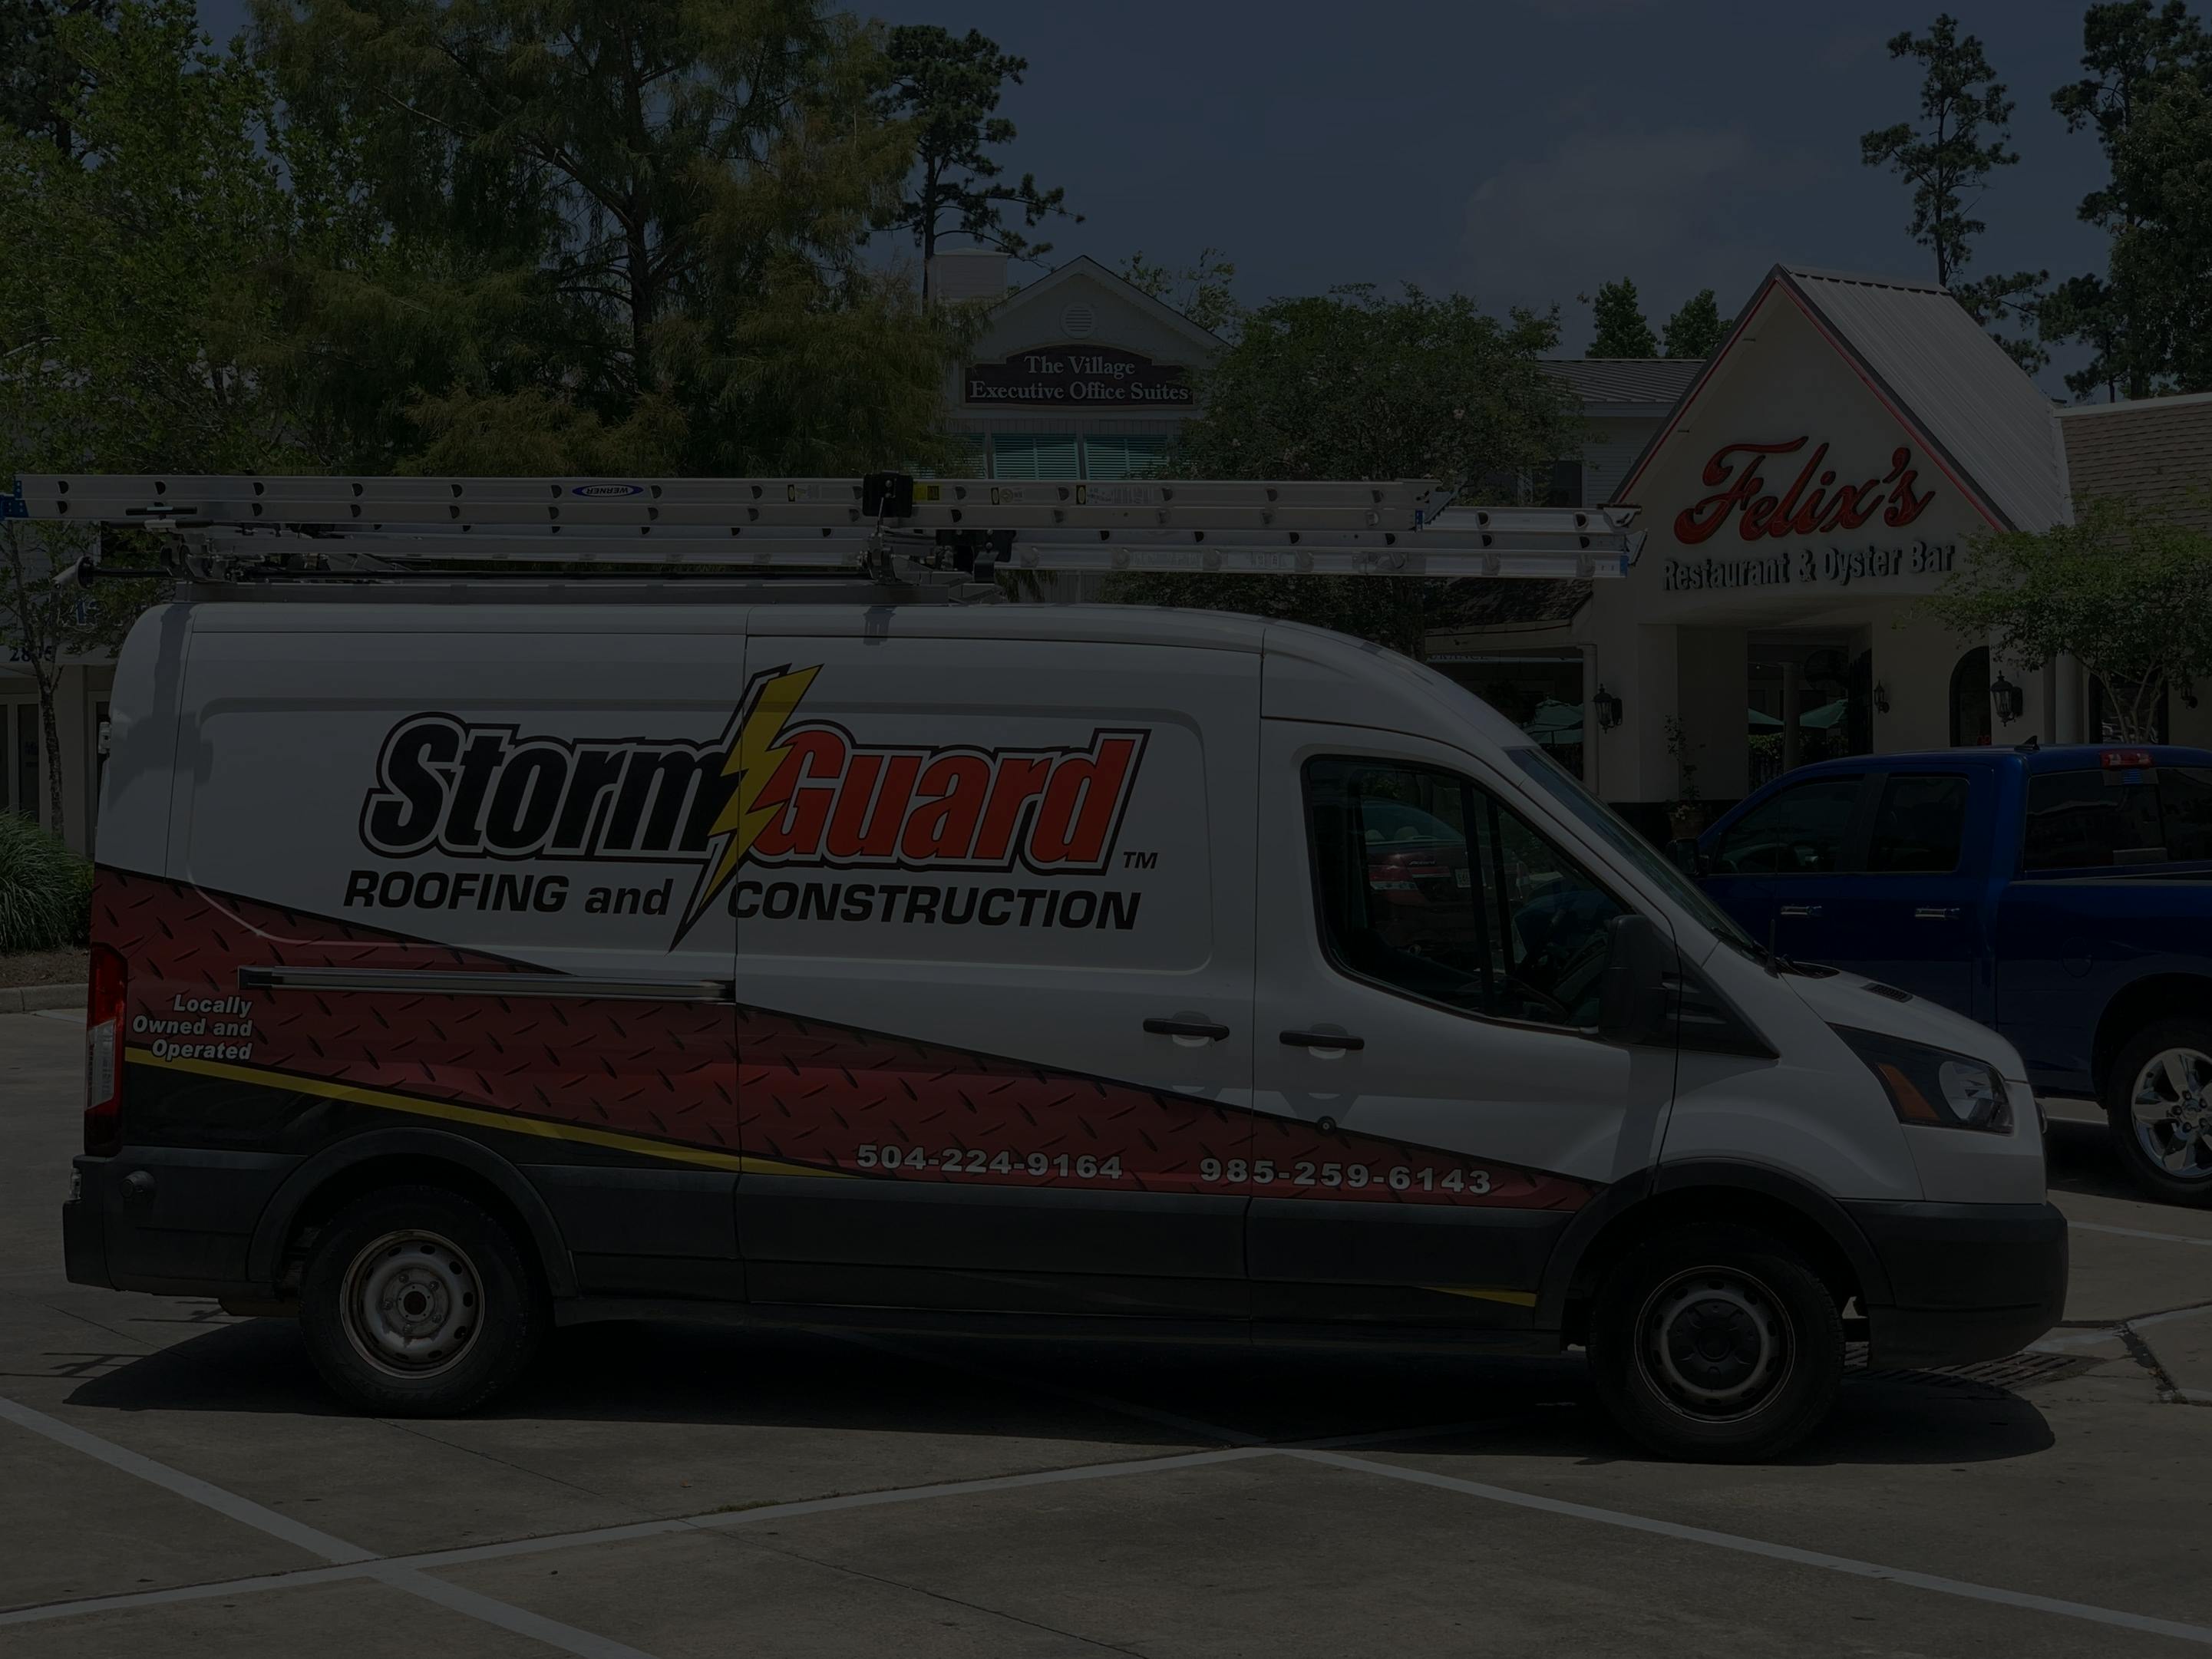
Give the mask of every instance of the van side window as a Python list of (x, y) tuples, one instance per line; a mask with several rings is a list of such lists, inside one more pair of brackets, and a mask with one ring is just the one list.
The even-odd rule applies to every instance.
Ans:
[(1950, 873), (1959, 866), (1970, 787), (1965, 776), (1896, 773), (1886, 780), (1869, 844), (1866, 867), (1869, 872)]
[(1839, 869), (1861, 787), (1860, 775), (1820, 777), (1785, 788), (1751, 811), (1729, 830), (1715, 851), (1714, 872), (1726, 874), (1796, 874), (1834, 872)]
[(1578, 1029), (1595, 1024), (1607, 947), (1607, 923), (1624, 908), (1577, 865), (1486, 792), (1454, 773), (1396, 763), (1331, 757), (1314, 760), (1304, 769), (1310, 845), (1322, 934), (1338, 969), (1403, 994), (1476, 1015)]

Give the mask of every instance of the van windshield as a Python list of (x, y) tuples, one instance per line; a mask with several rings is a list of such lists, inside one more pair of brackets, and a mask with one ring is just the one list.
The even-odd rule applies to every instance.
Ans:
[(1753, 959), (1764, 959), (1765, 951), (1656, 848), (1606, 806), (1540, 748), (1532, 746), (1508, 749), (1510, 758), (1550, 796), (1619, 853), (1723, 942)]

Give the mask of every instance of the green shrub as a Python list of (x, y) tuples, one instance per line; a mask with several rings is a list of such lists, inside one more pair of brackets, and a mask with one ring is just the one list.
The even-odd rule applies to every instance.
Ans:
[(84, 943), (88, 935), (92, 875), (90, 865), (25, 816), (0, 811), (0, 953), (54, 950)]

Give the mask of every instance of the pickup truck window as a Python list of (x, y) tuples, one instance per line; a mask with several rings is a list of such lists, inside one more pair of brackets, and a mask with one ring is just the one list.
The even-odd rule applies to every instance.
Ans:
[(1867, 870), (1871, 872), (1948, 873), (1959, 867), (1969, 793), (1968, 780), (1961, 775), (1900, 773), (1887, 777), (1872, 830), (1867, 856)]
[(1734, 824), (1715, 849), (1715, 873), (1738, 875), (1829, 873), (1839, 869), (1863, 780), (1859, 775), (1822, 776), (1781, 790)]
[(1623, 908), (1576, 863), (1473, 781), (1448, 772), (1393, 762), (1329, 757), (1309, 762), (1305, 775), (1311, 849), (1322, 930), (1331, 957), (1341, 970), (1401, 993), (1473, 1014), (1572, 1028), (1595, 1025), (1607, 947), (1607, 925)]
[(2212, 860), (2212, 769), (2172, 766), (2135, 769), (2082, 769), (2037, 774), (2030, 779), (2024, 834), (2022, 868), (2034, 871)]
[(2164, 860), (2154, 769), (2124, 770), (2084, 769), (2040, 773), (2030, 777), (2024, 829), (2022, 868), (2030, 871), (2109, 866), (2117, 864)]

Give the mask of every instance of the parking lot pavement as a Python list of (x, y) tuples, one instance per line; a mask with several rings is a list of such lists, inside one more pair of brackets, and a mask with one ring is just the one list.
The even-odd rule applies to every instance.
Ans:
[(1653, 1463), (1604, 1425), (1572, 1358), (1529, 1365), (1337, 1351), (1293, 1353), (744, 1333), (708, 1326), (601, 1325), (562, 1331), (540, 1369), (492, 1413), (454, 1422), (403, 1423), (345, 1415), (325, 1397), (287, 1322), (232, 1320), (208, 1304), (70, 1287), (62, 1277), (56, 1211), (76, 1139), (81, 1036), (66, 1019), (0, 1016), (0, 1649), (14, 1656), (580, 1655), (605, 1659), (709, 1655), (1418, 1654), (2157, 1655), (2212, 1647), (2212, 1586), (2201, 1518), (2212, 1459), (2212, 1214), (2139, 1203), (2118, 1184), (2094, 1130), (2054, 1130), (2052, 1182), (2076, 1229), (2069, 1322), (2028, 1357), (1972, 1376), (1856, 1376), (1831, 1427), (1785, 1464), (1753, 1469)]

